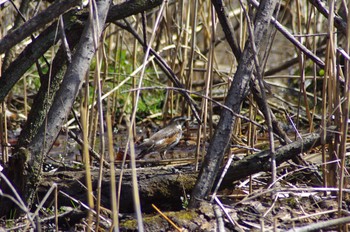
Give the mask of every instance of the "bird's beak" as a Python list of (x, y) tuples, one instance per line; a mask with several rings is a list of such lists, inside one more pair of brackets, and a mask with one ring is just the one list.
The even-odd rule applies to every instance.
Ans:
[(192, 121), (191, 118), (184, 117), (184, 121), (183, 124), (187, 124), (188, 123), (189, 125), (190, 121)]
[(183, 120), (186, 121), (191, 121), (191, 118), (183, 117)]

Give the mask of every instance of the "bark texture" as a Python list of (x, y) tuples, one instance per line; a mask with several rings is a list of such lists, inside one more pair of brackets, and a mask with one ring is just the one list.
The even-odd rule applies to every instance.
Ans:
[(234, 30), (231, 24), (228, 20), (228, 15), (223, 4), (222, 0), (213, 0), (211, 1), (214, 7), (221, 25), (224, 33), (225, 33), (225, 37), (227, 41), (230, 46), (232, 51), (238, 60), (241, 56), (241, 52), (242, 53), (237, 41), (234, 36)]
[[(271, 0), (266, 0), (261, 2), (256, 14), (254, 25), (254, 31), (255, 41), (247, 41), (247, 42), (235, 74), (227, 97), (225, 103), (227, 107), (233, 110), (233, 112), (239, 114), (242, 102), (248, 93), (249, 89), (249, 83), (253, 69), (253, 59), (254, 53), (252, 47), (252, 42), (254, 42), (258, 52), (266, 33), (277, 1)], [(209, 193), (212, 187), (225, 153), (230, 141), (235, 117), (229, 110), (223, 109), (221, 114), (219, 123), (211, 141), (206, 155), (197, 181), (191, 196), (190, 207), (196, 207), (199, 201), (205, 198)]]
[(25, 24), (4, 37), (0, 42), (0, 54), (4, 53), (8, 49), (23, 41), (26, 37), (30, 36), (34, 32), (55, 20), (59, 16), (71, 8), (79, 4), (81, 0), (61, 0), (57, 1), (46, 9), (46, 10), (40, 13), (26, 22)]
[[(151, 204), (157, 201), (157, 206), (165, 210), (178, 210), (182, 208), (182, 203), (180, 197), (184, 197), (184, 194), (192, 190), (196, 181), (197, 174), (191, 171), (187, 168), (175, 167), (178, 172), (174, 172), (174, 168), (163, 168), (143, 168), (138, 171), (140, 198), (143, 212), (148, 213), (155, 212)], [(270, 171), (270, 163), (269, 159), (271, 154), (269, 150), (266, 150), (247, 156), (241, 160), (233, 163), (228, 169), (220, 187), (231, 189), (234, 187), (233, 182), (246, 178), (249, 176), (262, 171)], [(82, 202), (87, 202), (86, 197), (86, 190), (81, 184), (85, 179), (85, 171), (58, 171), (53, 174), (46, 173), (39, 190), (39, 195), (44, 195), (52, 185), (53, 182), (58, 184), (60, 191), (65, 193)], [(276, 157), (277, 165), (294, 158), (301, 153), (311, 151), (309, 150), (320, 145), (321, 133), (314, 133), (306, 136), (302, 139), (281, 147), (276, 150)], [(121, 213), (131, 213), (134, 211), (132, 193), (131, 170), (126, 170), (123, 176), (122, 190), (120, 204)], [(108, 170), (103, 174), (102, 191), (102, 202), (105, 207), (111, 207), (110, 198), (110, 173)], [(58, 199), (61, 205), (71, 206), (71, 200), (61, 193)], [(92, 171), (92, 179), (95, 190), (98, 180), (98, 170)], [(327, 142), (331, 142), (334, 137), (334, 133), (327, 133)], [(120, 176), (120, 171), (117, 169), (116, 176)], [(334, 128), (330, 128), (329, 132), (334, 131)]]
[[(80, 87), (88, 70), (89, 70), (90, 64), (96, 50), (94, 46), (94, 42), (93, 37), (100, 38), (105, 22), (110, 4), (110, 0), (101, 0), (96, 2), (97, 6), (97, 16), (96, 21), (88, 21), (85, 27), (81, 38), (77, 48), (72, 58), (72, 62), (68, 67), (62, 83), (56, 95), (51, 108), (47, 116), (47, 125), (42, 125), (38, 132), (28, 146), (28, 150), (32, 154), (32, 158), (29, 162), (33, 173), (38, 173), (34, 176), (40, 177), (42, 163), (45, 156), (48, 152), (61, 129), (61, 126), (69, 113), (77, 95)], [(26, 194), (25, 198), (29, 204), (33, 203), (33, 195), (36, 186), (28, 186), (32, 188), (26, 190)], [(96, 26), (97, 23), (99, 27)]]
[[(39, 36), (28, 45), (3, 73), (0, 79), (0, 102), (3, 102), (8, 93), (30, 67), (52, 46), (57, 43), (56, 36), (57, 21), (55, 21), (41, 33)], [(106, 22), (112, 22), (153, 8), (161, 4), (162, 0), (132, 0), (112, 6), (109, 10)], [(66, 34), (73, 33), (76, 31), (82, 30), (85, 22), (88, 16), (88, 12), (72, 9), (63, 15)], [(34, 33), (39, 29), (43, 29), (46, 24), (40, 24), (36, 26), (32, 26), (25, 24), (18, 28), (18, 31), (29, 31), (20, 36), (25, 38)], [(16, 37), (17, 30), (9, 34), (0, 41), (0, 45), (1, 51), (5, 51), (14, 46), (10, 40)], [(55, 16), (56, 14), (50, 15)], [(67, 10), (68, 8), (63, 8)]]
[[(233, 182), (261, 171), (270, 171), (271, 168), (269, 160), (271, 156), (270, 150), (266, 150), (255, 154), (247, 156), (243, 159), (231, 165), (224, 178), (222, 182), (222, 186), (228, 186)], [(313, 148), (321, 145), (321, 132), (319, 133), (313, 133), (307, 136), (300, 140), (295, 141), (291, 143), (281, 147), (277, 149), (275, 153), (276, 157), (276, 164), (277, 166), (286, 161), (296, 158), (299, 154), (310, 151)], [(327, 143), (330, 143), (334, 137), (334, 127), (329, 129), (329, 133), (327, 133), (326, 138)]]
[[(105, 22), (110, 4), (110, 0), (101, 0), (97, 1), (96, 16), (95, 20), (87, 22), (76, 50), (72, 59), (72, 63), (68, 66), (67, 71), (60, 87), (56, 95), (47, 117), (47, 124), (42, 124), (37, 133), (30, 142), (26, 148), (20, 149), (20, 152), (12, 156), (10, 160), (10, 167), (8, 171), (8, 176), (19, 177), (14, 179), (14, 185), (30, 207), (33, 203), (36, 190), (40, 182), (41, 176), (41, 171), (42, 163), (58, 134), (64, 121), (70, 111), (79, 89), (84, 79), (86, 73), (89, 69), (90, 63), (95, 53), (95, 49), (93, 37), (100, 38)], [(6, 209), (4, 207), (1, 213), (6, 214), (10, 207)], [(93, 24), (99, 24), (99, 27), (93, 27)], [(19, 174), (15, 167), (22, 171)]]

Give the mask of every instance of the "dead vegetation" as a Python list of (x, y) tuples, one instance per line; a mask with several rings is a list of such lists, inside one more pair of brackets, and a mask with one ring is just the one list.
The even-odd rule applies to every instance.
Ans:
[[(349, 222), (348, 126), (349, 116), (349, 30), (347, 17), (348, 1), (330, 2), (326, 5), (318, 1), (222, 1), (139, 1), (112, 2), (103, 0), (93, 1), (81, 6), (79, 1), (69, 0), (34, 2), (24, 0), (19, 3), (8, 1), (1, 2), (0, 50), (1, 58), (0, 97), (1, 106), (0, 125), (1, 145), (0, 226), (5, 230), (50, 230), (179, 231), (277, 231), (346, 230)], [(190, 117), (192, 122), (186, 124), (183, 138), (175, 148), (168, 152), (166, 161), (161, 159), (158, 153), (147, 154), (142, 160), (135, 160), (138, 145), (160, 128), (173, 117), (178, 115)]]

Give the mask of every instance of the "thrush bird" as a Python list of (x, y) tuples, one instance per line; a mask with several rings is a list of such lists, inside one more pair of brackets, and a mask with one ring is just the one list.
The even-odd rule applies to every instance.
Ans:
[(178, 144), (182, 136), (183, 130), (182, 132), (182, 127), (185, 122), (189, 120), (185, 117), (175, 117), (170, 121), (168, 125), (154, 134), (136, 148), (142, 151), (137, 155), (137, 159), (143, 158), (147, 154), (154, 152), (159, 152), (162, 158), (164, 160), (166, 151)]

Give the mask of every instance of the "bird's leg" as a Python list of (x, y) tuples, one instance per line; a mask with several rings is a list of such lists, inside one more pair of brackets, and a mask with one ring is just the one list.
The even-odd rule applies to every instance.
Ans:
[(161, 159), (164, 160), (166, 159), (166, 155), (165, 157), (166, 151), (161, 151), (163, 152), (160, 152)]

